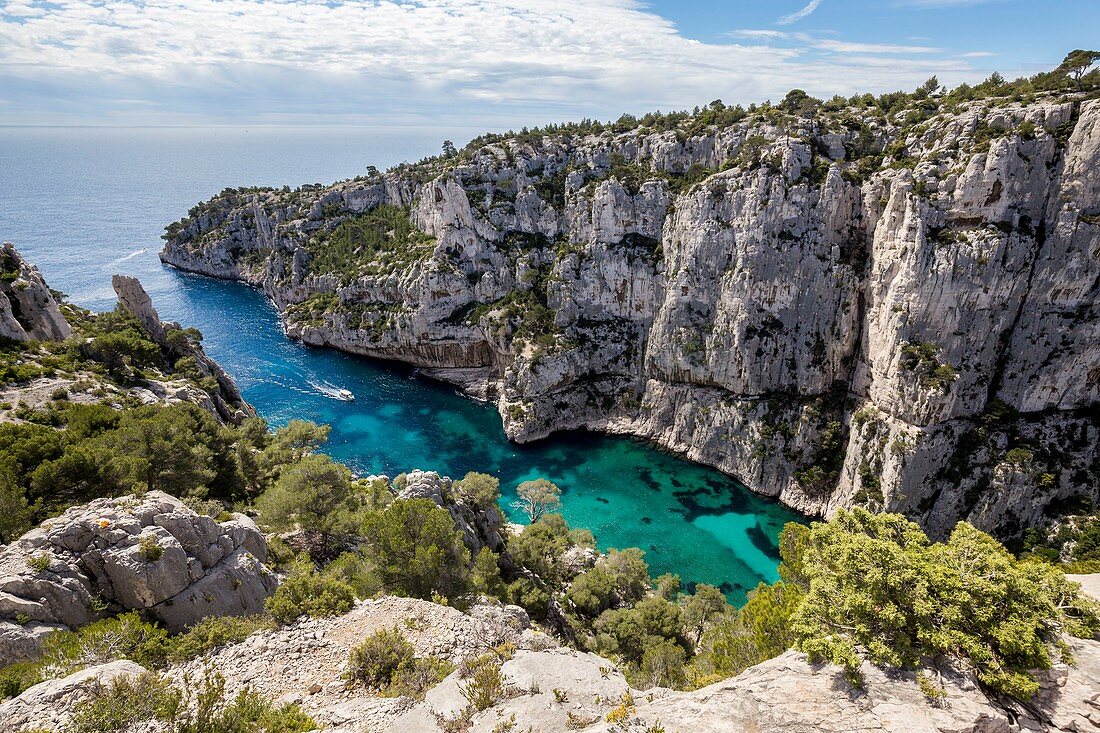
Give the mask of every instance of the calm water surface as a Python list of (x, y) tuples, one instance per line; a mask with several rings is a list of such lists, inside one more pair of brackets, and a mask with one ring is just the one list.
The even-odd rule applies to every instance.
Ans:
[[(640, 442), (584, 432), (567, 433), (528, 447), (506, 441), (495, 408), (459, 396), (446, 387), (413, 377), (407, 368), (305, 347), (284, 338), (271, 305), (256, 290), (180, 273), (162, 267), (156, 257), (164, 225), (183, 216), (189, 207), (227, 186), (300, 184), (338, 180), (436, 152), (440, 139), (467, 140), (479, 131), (411, 128), (182, 128), (176, 129), (0, 128), (0, 239), (10, 240), (42, 270), (49, 283), (79, 304), (99, 310), (114, 306), (109, 276), (119, 272), (140, 277), (163, 317), (203, 330), (207, 351), (235, 376), (245, 396), (275, 426), (297, 417), (332, 425), (327, 451), (361, 473), (395, 473), (420, 467), (458, 477), (473, 469), (493, 473), (501, 479), (505, 508), (518, 519), (509, 504), (518, 482), (544, 475), (563, 488), (564, 514), (572, 525), (591, 529), (602, 548), (636, 546), (645, 549), (652, 573), (677, 572), (687, 582), (708, 582), (724, 587), (736, 603), (758, 582), (776, 579), (778, 532), (799, 516), (753, 494), (719, 472), (697, 466)], [(346, 387), (358, 396), (351, 404), (326, 398), (309, 385), (324, 381)]]

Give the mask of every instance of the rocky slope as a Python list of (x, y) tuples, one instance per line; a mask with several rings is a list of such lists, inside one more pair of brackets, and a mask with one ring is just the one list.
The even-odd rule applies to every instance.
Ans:
[(179, 400), (195, 402), (225, 422), (239, 423), (246, 418), (257, 416), (254, 408), (244, 400), (234, 380), (217, 362), (207, 356), (201, 345), (191, 339), (171, 338), (172, 332), (181, 332), (180, 324), (162, 322), (148, 295), (139, 281), (133, 277), (114, 275), (111, 283), (118, 297), (119, 307), (132, 315), (142, 326), (145, 331), (173, 363), (185, 358), (193, 361), (199, 378), (213, 379), (212, 388), (205, 390), (196, 389), (191, 385), (186, 385), (182, 393), (169, 398), (165, 389), (157, 401), (168, 402)]
[[(934, 702), (925, 697), (913, 673), (887, 672), (865, 663), (863, 690), (853, 688), (835, 666), (809, 664), (803, 654), (792, 651), (749, 669), (737, 677), (691, 692), (632, 689), (611, 662), (595, 655), (560, 647), (545, 635), (524, 628), (524, 619), (496, 606), (477, 606), (470, 615), (425, 601), (395, 597), (363, 602), (343, 617), (300, 621), (287, 628), (257, 632), (243, 642), (218, 649), (209, 656), (168, 670), (165, 676), (177, 682), (200, 674), (208, 664), (224, 675), (230, 696), (247, 686), (281, 702), (297, 702), (329, 733), (438, 733), (466, 707), (460, 668), (428, 692), (421, 703), (406, 697), (381, 697), (343, 679), (348, 651), (370, 632), (397, 627), (414, 645), (418, 655), (432, 655), (458, 661), (486, 652), (505, 641), (516, 645), (515, 653), (501, 665), (506, 685), (501, 700), (472, 716), (464, 729), (474, 733), (509, 731), (625, 731), (803, 733), (869, 731), (920, 733), (1086, 732), (1100, 728), (1100, 642), (1071, 640), (1075, 666), (1060, 664), (1044, 676), (1042, 691), (1027, 705), (988, 697), (971, 676), (948, 668), (930, 671), (945, 696)], [(0, 706), (0, 733), (14, 733), (25, 728), (60, 730), (98, 682), (104, 684), (120, 675), (137, 675), (145, 670), (130, 661), (117, 661), (38, 684)], [(131, 733), (167, 730), (154, 724), (144, 724)]]
[(359, 354), (406, 361), (477, 396), (496, 401), (509, 437), (525, 442), (564, 428), (583, 427), (642, 436), (738, 476), (748, 487), (812, 514), (854, 504), (907, 513), (941, 536), (961, 518), (1004, 537), (1073, 505), (1100, 500), (1100, 317), (1100, 101), (1065, 95), (1024, 104), (1001, 99), (884, 115), (853, 106), (797, 115), (772, 106), (740, 119), (711, 125), (716, 107), (672, 124), (486, 138), (455, 155), (325, 187), (227, 190), (169, 227), (162, 260), (179, 268), (260, 286), (279, 307), (289, 336)]
[[(104, 370), (103, 355), (95, 353), (94, 339), (84, 333), (96, 316), (66, 302), (49, 288), (38, 269), (24, 259), (9, 241), (0, 245), (0, 341), (16, 342), (3, 356), (8, 368), (0, 384), (0, 422), (20, 421), (22, 411), (44, 408), (61, 392), (72, 403), (105, 403), (117, 406), (129, 397), (143, 404), (188, 402), (198, 405), (225, 423), (237, 423), (257, 413), (242, 397), (233, 379), (205, 353), (199, 339), (176, 323), (162, 322), (141, 283), (135, 278), (115, 275), (112, 280), (121, 312), (127, 313), (160, 351), (159, 365), (145, 368), (140, 374)], [(74, 353), (65, 363), (59, 362), (57, 355), (68, 350)], [(182, 364), (189, 365), (187, 369), (177, 369)]]

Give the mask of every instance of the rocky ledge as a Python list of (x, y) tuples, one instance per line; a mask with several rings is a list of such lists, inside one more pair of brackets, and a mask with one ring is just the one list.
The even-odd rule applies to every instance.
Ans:
[(950, 105), (927, 99), (895, 113), (868, 106), (770, 107), (733, 117), (719, 104), (688, 117), (480, 138), (460, 153), (329, 186), (227, 190), (168, 228), (162, 260), (179, 268), (259, 286), (275, 301), (291, 337), (360, 354), (406, 361), (497, 405), (510, 438), (533, 440), (559, 429), (581, 427), (642, 436), (735, 475), (751, 489), (813, 514), (855, 505), (906, 513), (940, 537), (960, 519), (1006, 537), (1072, 505), (1100, 501), (1100, 316), (1100, 102), (1070, 93), (1028, 101), (992, 99)]

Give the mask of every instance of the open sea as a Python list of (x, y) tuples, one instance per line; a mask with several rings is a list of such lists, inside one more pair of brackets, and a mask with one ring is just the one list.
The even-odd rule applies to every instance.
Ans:
[[(412, 375), (410, 368), (302, 346), (284, 337), (274, 309), (261, 294), (245, 286), (180, 273), (162, 266), (157, 258), (164, 226), (225, 187), (325, 183), (360, 175), (372, 164), (381, 169), (437, 152), (442, 139), (464, 141), (479, 133), (474, 129), (286, 127), (226, 128), (0, 128), (0, 240), (9, 240), (42, 271), (48, 283), (82, 306), (102, 311), (113, 307), (112, 273), (139, 276), (163, 318), (202, 330), (206, 351), (235, 377), (245, 396), (273, 426), (298, 417), (333, 426), (326, 452), (363, 474), (432, 469), (457, 478), (474, 469), (500, 477), (505, 510), (517, 521), (523, 517), (510, 506), (517, 483), (542, 475), (563, 488), (563, 513), (571, 525), (592, 530), (601, 548), (641, 547), (653, 573), (677, 572), (686, 584), (705, 582), (721, 586), (734, 604), (760, 582), (777, 579), (778, 535), (786, 521), (804, 521), (799, 515), (754, 494), (720, 472), (687, 462), (643, 442), (580, 431), (558, 435), (532, 445), (516, 446), (506, 440), (495, 408), (460, 396), (449, 388)], [(311, 385), (327, 382), (353, 391), (354, 404), (330, 399)]]

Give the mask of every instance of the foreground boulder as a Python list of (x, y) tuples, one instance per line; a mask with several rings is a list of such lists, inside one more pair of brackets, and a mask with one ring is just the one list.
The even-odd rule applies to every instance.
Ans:
[(26, 730), (57, 730), (69, 722), (80, 706), (96, 690), (106, 686), (119, 677), (137, 677), (148, 671), (141, 666), (128, 660), (120, 660), (90, 667), (60, 679), (44, 681), (28, 689), (14, 699), (0, 703), (0, 733), (13, 733)]
[(240, 513), (222, 524), (194, 512), (179, 500), (156, 490), (139, 498), (131, 496), (96, 500), (48, 521), (0, 550), (0, 665), (34, 657), (41, 636), (56, 628), (77, 628), (112, 610), (131, 609), (145, 610), (174, 632), (210, 615), (241, 615), (259, 612), (278, 581), (265, 566), (267, 551), (265, 539), (252, 521)]

